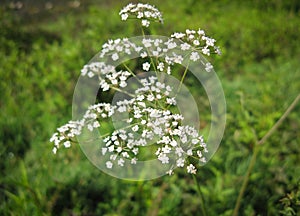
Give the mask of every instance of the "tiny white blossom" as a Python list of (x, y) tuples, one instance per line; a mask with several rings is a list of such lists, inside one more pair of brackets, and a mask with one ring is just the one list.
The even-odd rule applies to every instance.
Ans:
[(109, 169), (111, 169), (113, 167), (113, 163), (111, 161), (107, 161), (106, 163), (106, 167)]
[(89, 129), (87, 130), (93, 131), (94, 127), (93, 129), (93, 125), (89, 124), (88, 124), (87, 128)]
[(151, 65), (147, 62), (146, 62), (144, 63), (143, 64), (143, 70), (148, 71), (149, 71)]
[(170, 145), (174, 147), (178, 145), (177, 144), (176, 140), (172, 140), (170, 143)]
[(201, 158), (202, 158), (202, 152), (198, 150), (197, 153), (198, 157)]
[(200, 44), (201, 43), (197, 40), (194, 40), (193, 43), (195, 46), (199, 46)]
[(171, 169), (167, 171), (166, 174), (171, 175), (173, 174), (173, 170)]
[(190, 58), (192, 61), (197, 61), (200, 57), (198, 53), (199, 52), (192, 52)]
[(146, 48), (148, 48), (152, 46), (151, 42), (153, 41), (150, 39), (146, 39), (145, 37), (142, 41), (142, 42)]
[(208, 47), (204, 47), (202, 50), (202, 53), (209, 56), (210, 54), (210, 49), (209, 51)]
[(164, 68), (164, 63), (162, 62), (160, 62), (157, 67), (157, 69), (161, 71), (162, 72)]
[(184, 167), (184, 159), (180, 158), (176, 161), (177, 166), (180, 167)]
[(107, 148), (102, 148), (102, 155), (105, 155), (107, 151)]
[(171, 74), (171, 69), (169, 65), (167, 69), (167, 74), (171, 75), (169, 74)]
[(71, 142), (69, 141), (68, 141), (64, 142), (64, 144), (65, 148), (69, 148), (71, 146)]
[(128, 16), (128, 15), (129, 14), (125, 13), (121, 15), (121, 19), (124, 21), (127, 20)]
[(131, 160), (131, 164), (136, 164), (137, 162), (137, 158), (132, 158)]
[(120, 166), (124, 166), (124, 161), (125, 163), (124, 159), (120, 158), (118, 161), (118, 165)]
[(112, 56), (112, 60), (115, 61), (119, 59), (119, 55), (116, 53), (115, 52)]
[(180, 45), (181, 49), (181, 50), (186, 51), (184, 50), (189, 50), (191, 46), (187, 43), (184, 43)]
[(144, 13), (139, 11), (137, 15), (138, 20), (139, 19), (143, 17), (144, 15)]
[(166, 154), (160, 154), (158, 157), (158, 159), (163, 163), (161, 164), (165, 164), (169, 163), (169, 156), (168, 158)]
[(146, 20), (142, 20), (142, 26), (149, 27), (150, 23), (150, 21)]
[(176, 101), (175, 98), (167, 98), (166, 101), (166, 103), (172, 105), (176, 105)]
[(114, 146), (112, 145), (108, 147), (108, 151), (111, 152), (115, 151), (114, 150)]
[(136, 126), (132, 127), (132, 131), (136, 132), (136, 130), (137, 132), (139, 128), (138, 125), (134, 125)]
[(196, 170), (197, 171), (194, 165), (191, 164), (187, 166), (187, 172), (192, 174), (196, 174)]
[(143, 52), (139, 55), (143, 58), (144, 58), (148, 56), (147, 52)]
[(213, 68), (212, 64), (208, 62), (208, 63), (205, 64), (205, 69), (207, 72), (211, 72), (213, 69)]
[(138, 148), (135, 148), (131, 151), (136, 155), (137, 155), (139, 151)]
[(151, 102), (152, 101), (155, 99), (153, 95), (152, 94), (147, 96), (147, 100)]
[(96, 120), (93, 124), (93, 127), (96, 128), (100, 127), (100, 123), (97, 121)]
[(197, 30), (198, 35), (205, 35), (205, 34), (204, 30), (199, 29), (198, 32)]

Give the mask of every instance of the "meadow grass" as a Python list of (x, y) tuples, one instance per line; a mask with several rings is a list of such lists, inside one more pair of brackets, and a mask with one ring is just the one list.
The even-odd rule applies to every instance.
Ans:
[[(192, 178), (181, 171), (172, 176), (144, 182), (132, 182), (116, 179), (97, 170), (86, 158), (78, 146), (73, 146), (71, 151), (62, 151), (57, 155), (53, 155), (49, 138), (56, 128), (71, 118), (71, 108), (73, 91), (81, 69), (100, 49), (102, 44), (109, 38), (129, 37), (139, 34), (135, 27), (135, 23), (124, 23), (119, 19), (118, 12), (126, 3), (122, 1), (88, 1), (75, 8), (66, 4), (54, 4), (52, 10), (46, 10), (43, 5), (25, 7), (17, 10), (4, 3), (0, 7), (0, 109), (0, 153), (1, 157), (0, 198), (0, 215), (7, 215), (201, 215), (197, 190)], [(281, 116), (285, 110), (299, 93), (300, 85), (300, 28), (300, 4), (296, 1), (243, 1), (182, 1), (152, 1), (163, 13), (165, 20), (164, 26), (152, 25), (151, 34), (170, 35), (174, 30), (182, 31), (188, 28), (203, 28), (218, 41), (223, 51), (223, 56), (210, 59), (222, 83), (227, 103), (227, 126), (223, 140), (218, 151), (210, 162), (200, 170), (197, 179), (201, 187), (208, 215), (232, 215), (243, 179), (252, 156), (256, 140), (262, 138)], [(239, 215), (291, 215), (299, 213), (299, 195), (300, 151), (300, 121), (299, 114), (300, 108), (298, 104), (273, 135), (260, 148), (239, 209)], [(198, 91), (193, 82), (191, 77), (190, 86), (193, 91)], [(286, 193), (294, 194), (292, 198), (287, 197)], [(208, 114), (204, 114), (203, 119), (209, 119)]]

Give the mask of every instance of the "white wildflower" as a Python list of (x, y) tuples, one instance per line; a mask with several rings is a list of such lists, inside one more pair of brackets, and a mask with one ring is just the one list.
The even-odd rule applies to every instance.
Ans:
[(187, 172), (192, 174), (196, 174), (196, 170), (197, 171), (194, 165), (192, 164), (191, 164), (187, 166)]
[(139, 128), (138, 125), (134, 125), (136, 126), (132, 127), (132, 131), (136, 132), (136, 130), (137, 132)]
[(106, 167), (109, 169), (111, 169), (113, 167), (113, 163), (111, 161), (107, 161), (106, 163)]
[(125, 21), (126, 19), (127, 21), (128, 16), (132, 16), (137, 18), (138, 19), (142, 19), (142, 25), (146, 27), (147, 27), (150, 25), (150, 21), (159, 22), (163, 23), (162, 15), (160, 11), (155, 7), (151, 5), (147, 4), (137, 3), (139, 4), (133, 4), (131, 3), (126, 6), (120, 11), (119, 15), (121, 15), (121, 19)]
[(143, 70), (148, 71), (149, 71), (151, 65), (147, 62), (146, 62), (144, 63), (143, 64)]
[(183, 158), (179, 158), (176, 162), (176, 165), (179, 167), (184, 167), (184, 162), (185, 162)]
[(205, 69), (207, 72), (211, 72), (213, 69), (213, 68), (212, 64), (208, 62), (208, 63), (205, 64)]
[(149, 27), (150, 23), (150, 21), (143, 19), (142, 22), (142, 26)]
[(112, 60), (115, 61), (119, 59), (119, 57), (117, 53), (114, 53), (112, 56)]
[(190, 58), (192, 61), (197, 61), (200, 57), (198, 53), (199, 52), (192, 52)]

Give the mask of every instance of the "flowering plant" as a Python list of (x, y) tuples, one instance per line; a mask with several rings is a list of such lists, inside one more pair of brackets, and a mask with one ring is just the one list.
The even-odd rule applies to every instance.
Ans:
[[(153, 158), (165, 167), (164, 172), (171, 175), (176, 167), (184, 167), (188, 173), (196, 174), (198, 165), (207, 161), (205, 155), (209, 149), (204, 141), (203, 137), (199, 132), (197, 124), (191, 123), (190, 111), (183, 112), (187, 106), (192, 106), (193, 102), (186, 102), (185, 98), (192, 98), (183, 83), (187, 73), (193, 68), (193, 62), (199, 63), (205, 74), (213, 71), (213, 66), (204, 59), (202, 55), (221, 54), (220, 50), (215, 44), (216, 40), (208, 37), (202, 29), (194, 30), (188, 29), (184, 32), (177, 32), (168, 37), (154, 37), (144, 35), (133, 39), (121, 38), (109, 41), (103, 45), (101, 51), (89, 64), (85, 65), (81, 71), (81, 78), (94, 81), (102, 93), (108, 92), (110, 94), (115, 93), (115, 97), (108, 102), (101, 101), (88, 106), (79, 119), (73, 120), (58, 128), (49, 141), (54, 143), (53, 153), (56, 154), (61, 147), (69, 148), (77, 142), (75, 138), (87, 132), (94, 134), (92, 142), (96, 146), (97, 157), (103, 157), (102, 166), (109, 170), (118, 169), (127, 165), (134, 166), (146, 156)], [(120, 16), (123, 21), (130, 19), (140, 19), (142, 28), (148, 28), (152, 22), (163, 23), (162, 14), (156, 7), (146, 4), (129, 4), (120, 11)], [(185, 70), (180, 80), (173, 78), (175, 65), (185, 65)], [(141, 63), (133, 68), (127, 60), (134, 59), (138, 59)], [(84, 136), (83, 142), (91, 141), (91, 136)]]

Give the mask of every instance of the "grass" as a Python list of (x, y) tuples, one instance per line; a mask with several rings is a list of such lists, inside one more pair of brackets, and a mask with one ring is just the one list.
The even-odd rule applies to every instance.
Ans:
[[(54, 157), (51, 152), (52, 147), (48, 140), (55, 128), (71, 118), (72, 95), (81, 68), (100, 50), (102, 43), (111, 38), (139, 35), (134, 22), (124, 23), (118, 18), (118, 11), (126, 3), (119, 1), (87, 1), (76, 8), (58, 3), (50, 10), (45, 10), (42, 5), (27, 7), (17, 10), (9, 9), (8, 4), (3, 3), (0, 7), (0, 99), (0, 153), (1, 157), (0, 198), (0, 215), (193, 215), (201, 215), (197, 190), (192, 178), (179, 170), (171, 177), (166, 176), (159, 179), (145, 182), (129, 182), (113, 178), (94, 168), (85, 157), (78, 146), (73, 146), (71, 151), (62, 151)], [(162, 11), (165, 18), (164, 26), (154, 25), (151, 34), (169, 35), (174, 31), (201, 27), (210, 35), (217, 38), (223, 51), (223, 56), (216, 58), (210, 58), (222, 83), (227, 103), (227, 125), (224, 137), (219, 149), (213, 158), (201, 171), (198, 177), (209, 215), (231, 215), (252, 154), (256, 138), (261, 139), (280, 117), (289, 105), (299, 93), (300, 81), (299, 5), (298, 1), (245, 1), (241, 3), (237, 1), (182, 1), (150, 1)], [(295, 194), (289, 206), (286, 193), (297, 194), (300, 169), (299, 162), (300, 124), (299, 114), (299, 103), (292, 112), (273, 135), (261, 146), (241, 204), (239, 215), (292, 215), (296, 215), (300, 208)], [(285, 203), (279, 201), (285, 198)]]

